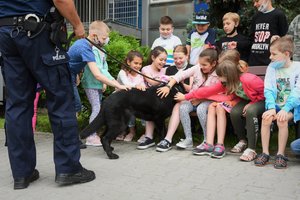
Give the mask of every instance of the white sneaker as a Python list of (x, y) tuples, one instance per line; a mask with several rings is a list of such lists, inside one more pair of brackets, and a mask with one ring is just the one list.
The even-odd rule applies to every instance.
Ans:
[(102, 146), (102, 144), (100, 140), (100, 137), (97, 135), (92, 135), (86, 138), (86, 143), (84, 143), (88, 146), (91, 146), (98, 147)]
[(192, 148), (193, 147), (193, 143), (192, 139), (184, 139), (186, 140), (182, 140), (175, 145), (178, 147), (184, 149), (188, 148)]

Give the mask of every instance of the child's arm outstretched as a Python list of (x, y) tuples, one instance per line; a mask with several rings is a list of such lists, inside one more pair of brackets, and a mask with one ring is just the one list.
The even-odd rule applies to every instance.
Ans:
[(95, 78), (96, 79), (101, 82), (103, 82), (103, 83), (116, 88), (121, 90), (125, 90), (130, 89), (130, 87), (123, 85), (119, 84), (115, 79), (111, 80), (107, 78), (107, 77), (102, 74), (97, 66), (96, 62), (88, 62), (88, 66), (90, 70)]

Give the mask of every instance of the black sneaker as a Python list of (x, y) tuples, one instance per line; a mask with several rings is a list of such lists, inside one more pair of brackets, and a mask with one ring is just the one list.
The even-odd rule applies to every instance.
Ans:
[(156, 151), (163, 152), (165, 152), (171, 149), (172, 148), (171, 144), (168, 140), (164, 139), (160, 141), (156, 148)]
[(57, 174), (55, 178), (55, 182), (61, 185), (67, 185), (80, 183), (84, 183), (89, 182), (95, 179), (96, 177), (94, 172), (90, 170), (83, 168), (80, 172), (72, 174)]
[(143, 150), (149, 148), (153, 146), (155, 146), (155, 144), (152, 138), (151, 140), (149, 137), (145, 137), (145, 140), (137, 146), (137, 149)]

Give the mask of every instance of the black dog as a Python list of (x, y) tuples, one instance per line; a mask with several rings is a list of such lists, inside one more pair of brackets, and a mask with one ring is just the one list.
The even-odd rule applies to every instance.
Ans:
[(112, 140), (116, 138), (120, 133), (126, 129), (131, 115), (133, 115), (138, 118), (143, 119), (147, 121), (153, 121), (160, 137), (163, 138), (165, 134), (165, 127), (164, 123), (166, 118), (170, 116), (173, 108), (176, 102), (173, 98), (178, 91), (181, 91), (179, 86), (175, 85), (171, 90), (168, 96), (164, 98), (160, 98), (156, 93), (158, 86), (149, 88), (145, 91), (134, 89), (127, 91), (122, 90), (114, 93), (107, 97), (104, 101), (101, 107), (101, 111), (93, 121), (80, 133), (81, 138), (83, 139), (87, 137), (96, 131), (100, 128), (105, 125), (106, 127), (104, 134), (101, 137), (101, 141), (104, 149), (110, 159), (117, 159), (119, 156), (113, 153), (113, 149), (111, 145)]

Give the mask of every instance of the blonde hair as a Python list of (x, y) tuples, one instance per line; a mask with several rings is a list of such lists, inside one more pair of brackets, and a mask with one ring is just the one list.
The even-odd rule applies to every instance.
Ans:
[(97, 20), (95, 21), (93, 21), (89, 26), (89, 33), (90, 35), (96, 33), (94, 32), (109, 33), (110, 31), (110, 30), (108, 26), (103, 21)]
[(244, 73), (244, 72), (248, 72), (248, 70), (249, 66), (247, 62), (243, 60), (239, 60), (239, 66), (238, 66), (240, 71)]
[(226, 20), (230, 20), (234, 21), (236, 25), (239, 25), (240, 20), (240, 16), (236, 13), (232, 12), (229, 12), (224, 15), (222, 20), (224, 21)]
[(242, 72), (247, 72), (249, 67), (247, 62), (243, 60), (240, 60), (240, 54), (237, 50), (233, 49), (231, 50), (222, 51), (219, 57), (219, 58), (218, 62), (220, 63), (224, 61), (225, 60), (229, 60), (237, 64), (238, 69)]
[(217, 66), (216, 70), (216, 74), (220, 77), (224, 77), (226, 78), (226, 82), (227, 94), (231, 94), (237, 91), (239, 87), (240, 80), (240, 76), (242, 73), (237, 66), (237, 63), (234, 62), (230, 60), (224, 60)]
[(218, 60), (219, 62), (220, 63), (225, 60), (230, 60), (234, 62), (238, 63), (240, 59), (240, 54), (237, 50), (233, 49), (229, 50), (222, 51), (220, 55)]
[(284, 36), (280, 38), (276, 39), (272, 42), (270, 47), (276, 48), (277, 49), (281, 52), (283, 53), (286, 52), (286, 51), (290, 53), (290, 57), (292, 57), (294, 53), (295, 46), (293, 41), (293, 37), (289, 35), (285, 35), (287, 36)]

